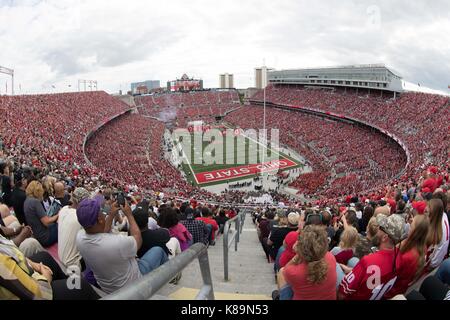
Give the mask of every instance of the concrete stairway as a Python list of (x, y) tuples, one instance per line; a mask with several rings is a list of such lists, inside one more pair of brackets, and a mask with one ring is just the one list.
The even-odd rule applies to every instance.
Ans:
[[(273, 268), (273, 264), (268, 263), (257, 236), (256, 228), (251, 219), (250, 215), (247, 215), (239, 243), (237, 252), (234, 251), (234, 243), (229, 252), (229, 281), (224, 282), (223, 249), (223, 236), (217, 237), (215, 246), (210, 246), (208, 250), (209, 261), (213, 280), (213, 286), (216, 299), (221, 300), (261, 300), (270, 299), (271, 292), (276, 287)], [(168, 297), (169, 299), (184, 300), (194, 299), (202, 285), (199, 263), (195, 261), (183, 270), (183, 276), (177, 285), (168, 284), (159, 291), (156, 299), (163, 297)], [(234, 223), (232, 227), (234, 230)]]

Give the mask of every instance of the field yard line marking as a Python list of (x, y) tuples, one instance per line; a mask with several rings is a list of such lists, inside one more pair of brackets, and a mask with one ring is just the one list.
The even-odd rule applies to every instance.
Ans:
[[(275, 153), (279, 156), (281, 156), (281, 154), (280, 153), (276, 151), (271, 148), (270, 149), (268, 148), (260, 142), (255, 140), (250, 137), (245, 135), (246, 134), (241, 133), (240, 135), (241, 135), (248, 139), (249, 140), (253, 141), (265, 148), (266, 150), (268, 149)], [(230, 129), (231, 129), (233, 128), (228, 126), (228, 125), (224, 125)], [(287, 159), (287, 158), (283, 156), (283, 158)], [(244, 131), (243, 128), (242, 130)]]
[(194, 171), (189, 160), (188, 159), (185, 153), (184, 149), (181, 144), (181, 149), (183, 154), (183, 158), (185, 158), (188, 165), (195, 180), (198, 186), (199, 185), (200, 185), (198, 181)]

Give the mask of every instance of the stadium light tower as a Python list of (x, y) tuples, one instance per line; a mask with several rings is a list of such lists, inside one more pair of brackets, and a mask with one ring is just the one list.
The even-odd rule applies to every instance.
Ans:
[(87, 91), (86, 89), (86, 85), (89, 84), (88, 87), (89, 89), (90, 87), (89, 91), (93, 91), (93, 89), (94, 87), (96, 92), (97, 90), (97, 84), (98, 84), (96, 80), (78, 80), (78, 89), (79, 93), (81, 90), (81, 86), (79, 85), (83, 85), (84, 90), (82, 91)]
[(0, 66), (0, 73), (6, 74), (11, 76), (12, 88), (12, 95), (14, 95), (14, 71), (15, 70)]

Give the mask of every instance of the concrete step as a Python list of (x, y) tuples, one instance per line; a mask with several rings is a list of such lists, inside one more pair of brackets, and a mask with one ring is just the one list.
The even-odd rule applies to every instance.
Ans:
[[(254, 294), (241, 294), (225, 292), (214, 292), (215, 299), (218, 300), (272, 300), (268, 295)], [(169, 295), (169, 298), (173, 300), (194, 300), (198, 293), (200, 289), (185, 288), (183, 287)]]
[[(214, 291), (232, 295), (223, 297), (239, 298), (235, 294), (241, 294), (250, 296), (255, 295), (263, 297), (270, 297), (271, 293), (276, 287), (273, 268), (273, 264), (268, 263), (257, 236), (256, 228), (248, 215), (244, 225), (244, 230), (241, 234), (237, 252), (234, 251), (234, 243), (229, 252), (229, 281), (224, 281), (223, 246), (223, 239), (221, 235), (216, 241), (216, 245), (208, 247), (208, 254)], [(158, 294), (169, 297), (177, 292), (186, 296), (195, 297), (195, 293), (185, 288), (198, 288), (190, 290), (199, 290), (203, 285), (198, 261), (194, 261), (182, 271), (183, 275), (177, 286), (170, 284), (166, 285)]]

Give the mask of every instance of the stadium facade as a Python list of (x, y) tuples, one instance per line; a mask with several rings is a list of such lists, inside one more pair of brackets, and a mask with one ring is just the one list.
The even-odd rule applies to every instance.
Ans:
[(403, 79), (397, 72), (392, 69), (387, 67), (383, 64), (374, 64), (370, 65), (357, 65), (307, 69), (274, 70), (268, 71), (268, 82), (271, 84), (291, 84), (315, 86), (328, 87), (351, 87), (356, 88), (380, 90), (398, 93), (403, 92)]
[(146, 94), (152, 90), (155, 89), (160, 88), (160, 81), (158, 80), (146, 80), (146, 81), (131, 83), (131, 88), (132, 94)]

